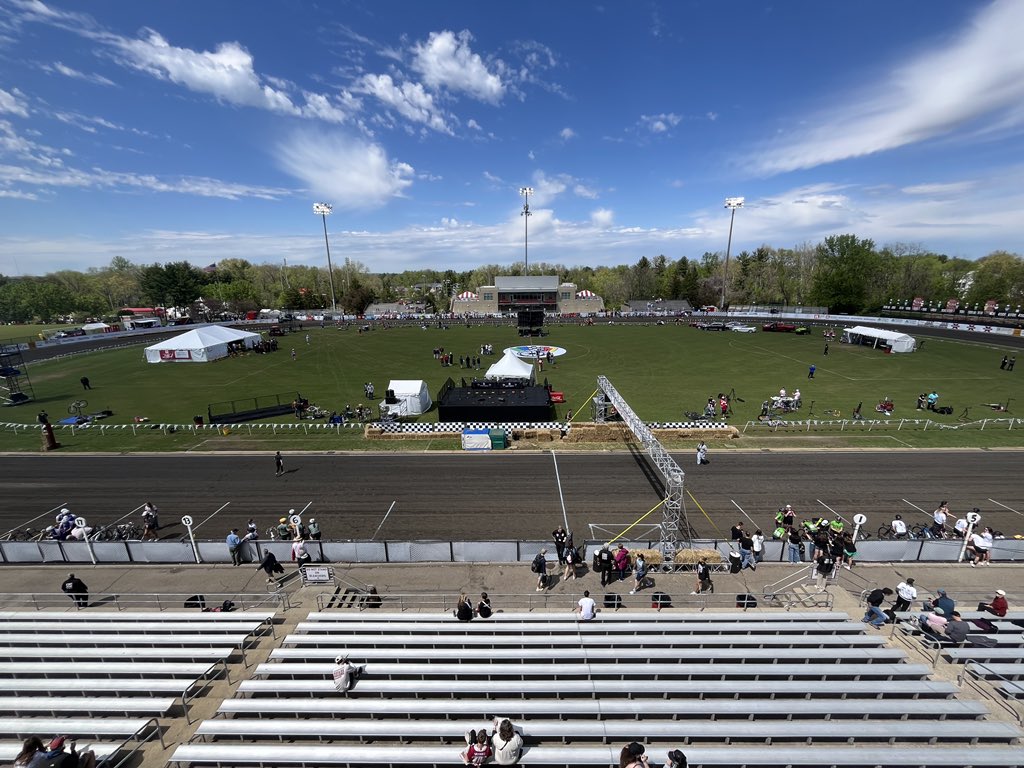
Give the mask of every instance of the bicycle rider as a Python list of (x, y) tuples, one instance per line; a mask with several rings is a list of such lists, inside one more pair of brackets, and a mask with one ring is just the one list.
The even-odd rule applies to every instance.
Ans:
[(894, 537), (898, 539), (907, 537), (907, 527), (900, 514), (896, 514), (890, 525)]

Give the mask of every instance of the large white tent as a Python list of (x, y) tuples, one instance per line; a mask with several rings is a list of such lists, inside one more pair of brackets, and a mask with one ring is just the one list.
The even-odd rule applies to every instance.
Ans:
[(391, 380), (388, 385), (388, 392), (393, 394), (393, 403), (390, 393), (386, 399), (387, 408), (398, 416), (406, 416), (419, 415), (427, 412), (433, 404), (425, 380)]
[(146, 360), (151, 363), (172, 362), (207, 362), (227, 356), (229, 342), (242, 342), (246, 348), (251, 348), (256, 341), (260, 339), (259, 334), (218, 326), (203, 326), (165, 340), (146, 348), (145, 352)]
[(485, 375), (485, 379), (532, 379), (534, 371), (532, 364), (521, 359), (512, 352), (508, 350), (501, 359), (489, 367)]
[(916, 340), (907, 334), (889, 330), (879, 329), (863, 326), (857, 326), (843, 330), (843, 341), (846, 343), (871, 345), (876, 348), (880, 346), (891, 349), (893, 353), (913, 352), (916, 348)]

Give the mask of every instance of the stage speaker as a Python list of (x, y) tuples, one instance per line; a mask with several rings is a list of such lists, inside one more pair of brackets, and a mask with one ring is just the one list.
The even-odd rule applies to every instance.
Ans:
[(394, 404), (398, 402), (393, 389), (387, 389), (385, 395), (385, 404)]

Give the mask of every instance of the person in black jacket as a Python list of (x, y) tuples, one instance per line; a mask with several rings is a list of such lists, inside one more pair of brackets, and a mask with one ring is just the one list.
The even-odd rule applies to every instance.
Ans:
[(877, 588), (870, 592), (866, 599), (867, 607), (867, 611), (861, 622), (869, 623), (876, 628), (881, 628), (889, 619), (881, 607), (885, 599), (893, 594), (893, 589), (887, 588)]
[(67, 578), (61, 588), (64, 593), (69, 595), (79, 609), (88, 607), (89, 602), (88, 595), (88, 587), (83, 581), (75, 577), (75, 573), (69, 573)]
[(284, 569), (275, 556), (268, 548), (264, 548), (264, 557), (256, 569), (263, 570), (267, 575), (267, 583), (274, 581), (274, 573), (284, 573)]

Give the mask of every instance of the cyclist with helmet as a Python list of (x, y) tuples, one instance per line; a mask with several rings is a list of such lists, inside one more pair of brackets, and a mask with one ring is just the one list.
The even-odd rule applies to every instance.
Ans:
[(890, 525), (891, 530), (895, 538), (899, 539), (907, 536), (908, 532), (907, 527), (900, 514), (896, 514)]

